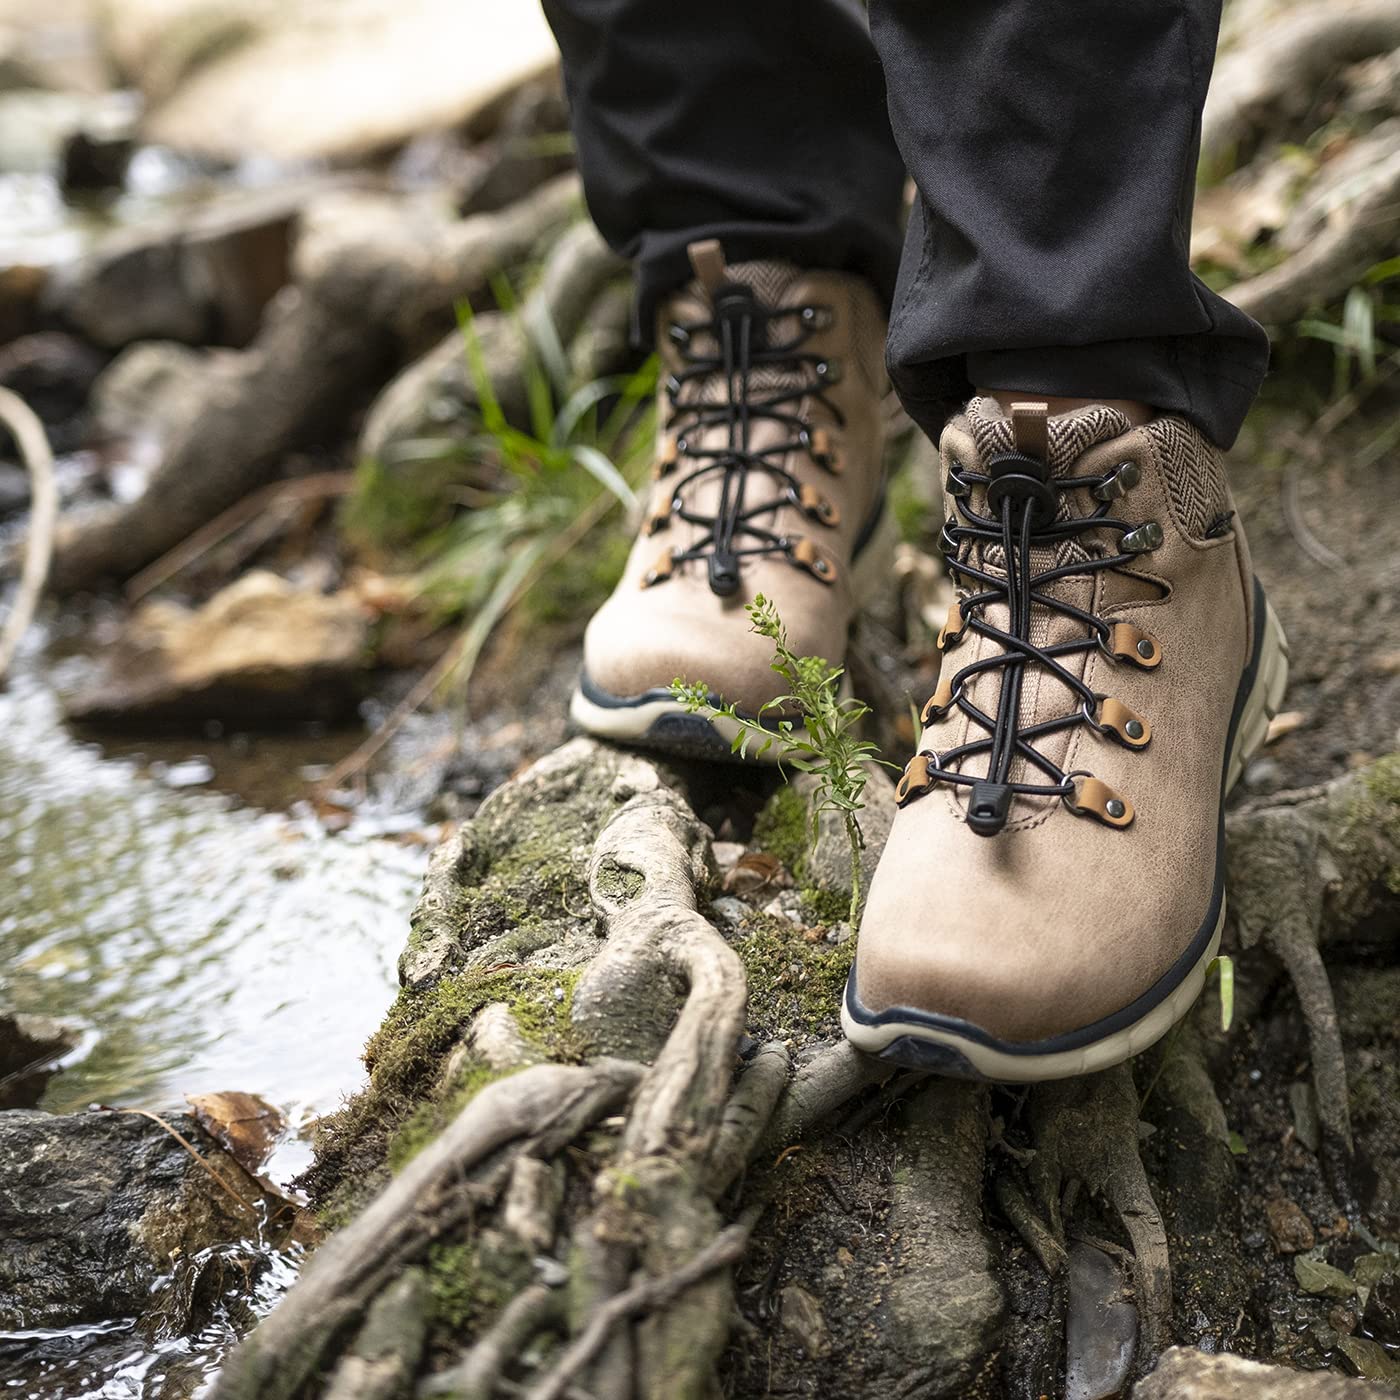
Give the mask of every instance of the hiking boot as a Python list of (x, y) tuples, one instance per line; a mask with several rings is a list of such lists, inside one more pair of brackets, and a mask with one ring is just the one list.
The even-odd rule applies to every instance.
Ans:
[(652, 496), (620, 584), (586, 629), (583, 670), (570, 712), (581, 728), (603, 738), (705, 757), (729, 757), (734, 723), (687, 713), (668, 689), (675, 678), (701, 684), (751, 718), (782, 693), (769, 639), (752, 634), (744, 605), (761, 593), (775, 603), (795, 652), (841, 663), (853, 614), (888, 572), (893, 541), (885, 520), (881, 472), (884, 315), (870, 286), (861, 278), (765, 260), (725, 265), (718, 242), (690, 247), (696, 280), (661, 306), (657, 331), (664, 376), (659, 393), (659, 445)]
[(854, 1045), (898, 1064), (1015, 1083), (1103, 1070), (1149, 1046), (1185, 1013), (1201, 989), (1223, 925), (1223, 802), (1281, 702), (1287, 674), (1285, 638), (1254, 577), (1217, 450), (1181, 417), (1161, 416), (1136, 429), (1112, 407), (1096, 406), (1048, 419), (1043, 404), (1014, 405), (1008, 417), (992, 399), (976, 398), (941, 437), (948, 506), (943, 545), (959, 592), (940, 637), (942, 676), (924, 711), (920, 747), (897, 785), (898, 812), (870, 891), (841, 1019)]

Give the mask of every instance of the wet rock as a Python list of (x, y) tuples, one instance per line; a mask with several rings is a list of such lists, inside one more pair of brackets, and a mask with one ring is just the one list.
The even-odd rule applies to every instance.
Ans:
[(127, 0), (102, 9), (107, 49), (147, 100), (146, 135), (162, 144), (228, 159), (256, 156), (292, 161), (373, 154), (400, 144), (413, 134), (469, 121), (524, 81), (555, 65), (557, 51), (537, 5), (496, 5), (487, 0), (287, 0), (271, 6), (263, 0)]
[(344, 594), (325, 595), (257, 570), (229, 586), (196, 611), (160, 601), (141, 608), (104, 660), (102, 676), (66, 704), (69, 718), (102, 727), (133, 728), (224, 721), (244, 728), (316, 720), (333, 721), (352, 711), (361, 692), (369, 643), (370, 616), (356, 599)]
[(33, 1111), (0, 1113), (0, 1239), (0, 1329), (57, 1328), (133, 1317), (175, 1325), (190, 1318), (211, 1286), (221, 1289), (227, 1278), (219, 1247), (250, 1238), (256, 1231), (258, 1190), (245, 1173), (206, 1138), (189, 1115), (173, 1114), (165, 1121), (197, 1148), (228, 1190), (164, 1128), (146, 1116), (117, 1112), (54, 1115)]
[(1400, 1346), (1400, 1276), (1389, 1274), (1368, 1287), (1360, 1325), (1369, 1338), (1390, 1347)]
[(79, 1029), (49, 1017), (0, 1010), (0, 1110), (28, 1108), (38, 1103), (47, 1082), (56, 1071), (59, 1064), (80, 1048), (83, 1037)]
[(783, 1287), (779, 1299), (779, 1319), (781, 1327), (795, 1345), (812, 1357), (822, 1356), (830, 1347), (829, 1333), (818, 1301), (808, 1290), (796, 1284)]
[(169, 340), (190, 344), (245, 345), (254, 335), (267, 302), (287, 282), (293, 219), (310, 194), (325, 185), (308, 181), (272, 191), (235, 192), (195, 208), (114, 233), (84, 257), (53, 275), (45, 297), (45, 311), (99, 345), (116, 350), (138, 340)]
[(65, 192), (84, 193), (118, 190), (122, 187), (135, 144), (130, 134), (91, 133), (83, 129), (69, 135), (63, 144), (59, 175), (60, 186)]
[(1387, 1386), (1342, 1377), (1328, 1372), (1302, 1372), (1255, 1362), (1227, 1354), (1207, 1354), (1184, 1347), (1173, 1347), (1164, 1353), (1153, 1372), (1138, 1383), (1132, 1392), (1132, 1400), (1394, 1400), (1394, 1391)]
[(1337, 1342), (1337, 1348), (1360, 1377), (1383, 1384), (1391, 1395), (1395, 1393), (1393, 1388), (1400, 1385), (1400, 1360), (1379, 1343), (1365, 1338), (1353, 1336), (1340, 1336)]
[[(44, 423), (53, 450), (61, 455), (79, 448), (88, 427), (87, 401), (104, 363), (104, 357), (76, 337), (56, 332), (42, 332), (19, 337), (0, 348), (0, 384), (20, 396)], [(0, 440), (9, 445), (9, 434), (0, 432)]]
[(1120, 1395), (1131, 1371), (1137, 1348), (1138, 1320), (1130, 1286), (1115, 1261), (1100, 1249), (1078, 1242), (1071, 1247), (1069, 1261), (1069, 1304), (1066, 1322), (1066, 1361), (1065, 1400), (1112, 1400)]
[(1343, 1300), (1351, 1297), (1355, 1290), (1353, 1282), (1347, 1274), (1319, 1259), (1306, 1255), (1300, 1255), (1294, 1259), (1294, 1272), (1297, 1283), (1304, 1292), (1329, 1298)]
[(0, 343), (8, 342), (33, 330), (38, 322), (40, 300), (48, 275), (43, 269), (23, 264), (13, 264), (0, 269)]
[(24, 468), (8, 463), (0, 462), (0, 518), (13, 514), (26, 508), (29, 504), (31, 491), (28, 474)]
[(1265, 1205), (1265, 1212), (1271, 1237), (1278, 1252), (1285, 1254), (1296, 1254), (1313, 1248), (1316, 1242), (1315, 1233), (1310, 1221), (1295, 1201), (1286, 1197), (1268, 1200)]

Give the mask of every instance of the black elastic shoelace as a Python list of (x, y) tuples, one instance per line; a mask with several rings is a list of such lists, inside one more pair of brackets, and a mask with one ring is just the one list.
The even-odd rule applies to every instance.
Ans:
[[(1094, 614), (1044, 590), (1058, 580), (1121, 568), (1162, 542), (1155, 522), (1137, 526), (1109, 515), (1111, 502), (1138, 478), (1136, 463), (1123, 463), (1106, 475), (1051, 480), (1045, 463), (1015, 450), (990, 459), (984, 474), (953, 464), (948, 483), (961, 521), (945, 524), (943, 544), (953, 576), (960, 585), (981, 586), (954, 606), (960, 609), (960, 627), (940, 640), (948, 648), (968, 629), (996, 642), (1001, 651), (963, 666), (924, 709), (925, 725), (957, 708), (988, 735), (937, 753), (921, 752), (919, 772), (903, 784), (902, 797), (918, 796), (939, 781), (971, 787), (967, 823), (979, 834), (992, 835), (1004, 828), (1014, 796), (1059, 798), (1075, 809), (1076, 779), (1092, 775), (1066, 771), (1035, 748), (1035, 740), (1086, 723), (1135, 749), (1148, 731), (1135, 715), (1116, 731), (1098, 720), (1102, 697), (1064, 665), (1060, 659), (1100, 647), (1115, 660), (1123, 654), (1109, 650), (1114, 628)], [(1037, 665), (1059, 680), (1079, 703), (1071, 712), (1023, 726), (1021, 705), (1026, 673)], [(1056, 548), (1092, 531), (1118, 533), (1120, 553), (1059, 563), (1037, 572), (1033, 566), (1033, 550)], [(1086, 636), (1041, 647), (1030, 641), (1035, 607), (1076, 619), (1086, 627)], [(968, 697), (968, 682), (976, 675), (997, 670), (1002, 674), (995, 714), (988, 714)], [(1091, 491), (1101, 502), (1090, 514), (1058, 518), (1061, 496), (1070, 492)], [(1005, 602), (1010, 630), (995, 627), (982, 614), (987, 604)], [(1048, 781), (1011, 781), (1011, 769), (1019, 757)], [(1001, 546), (1005, 572), (987, 569), (984, 555), (989, 544)], [(1131, 815), (1122, 799), (1109, 795), (1107, 813), (1112, 824)], [(981, 754), (988, 757), (985, 777), (963, 772), (958, 765)], [(973, 487), (986, 488), (989, 515), (978, 514), (969, 503)], [(1155, 664), (1156, 644), (1143, 637), (1136, 665)], [(983, 544), (981, 563), (975, 562), (977, 541)]]
[[(821, 576), (825, 561), (793, 557), (796, 540), (758, 524), (758, 518), (790, 503), (821, 524), (835, 524), (835, 509), (815, 492), (804, 495), (801, 481), (781, 463), (793, 452), (802, 451), (826, 471), (838, 470), (834, 457), (820, 448), (820, 438), (791, 407), (809, 396), (823, 403), (839, 428), (845, 419), (824, 391), (840, 377), (836, 362), (802, 348), (830, 312), (815, 306), (764, 306), (746, 285), (730, 282), (714, 292), (712, 320), (673, 324), (670, 334), (687, 364), (666, 382), (671, 409), (667, 427), (675, 442), (676, 459), (695, 463), (670, 487), (671, 506), (678, 518), (709, 532), (691, 548), (673, 552), (673, 563), (706, 559), (709, 586), (719, 596), (730, 596), (740, 587), (739, 560), (744, 557), (782, 553)], [(709, 516), (685, 504), (686, 491), (697, 483), (717, 475), (722, 478), (718, 511)], [(752, 425), (764, 419), (782, 424), (791, 436), (755, 452), (749, 444)], [(722, 375), (726, 396), (718, 401), (685, 400), (686, 386), (711, 380)], [(763, 389), (750, 380), (755, 371), (769, 369), (793, 376), (793, 384)], [(751, 502), (750, 474), (760, 471), (776, 489), (777, 495)], [(798, 330), (789, 340), (770, 343), (770, 325), (784, 318), (796, 319)], [(701, 334), (715, 338), (716, 354), (699, 354), (693, 343)], [(708, 446), (704, 440), (715, 427), (725, 429), (725, 441)]]

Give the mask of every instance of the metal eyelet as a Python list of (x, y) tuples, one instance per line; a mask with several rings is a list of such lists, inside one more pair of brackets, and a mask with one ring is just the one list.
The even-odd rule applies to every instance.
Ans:
[(1165, 536), (1160, 525), (1154, 521), (1149, 521), (1124, 534), (1120, 541), (1120, 547), (1125, 553), (1138, 554), (1150, 552), (1161, 546)]
[(951, 465), (945, 479), (945, 492), (949, 495), (955, 497), (966, 497), (971, 495), (971, 486), (955, 474), (962, 470), (961, 464), (955, 461)]
[(1135, 461), (1128, 461), (1120, 464), (1106, 480), (1093, 490), (1092, 495), (1100, 501), (1109, 502), (1121, 498), (1129, 490), (1139, 485), (1141, 478), (1141, 468)]
[(818, 361), (815, 367), (815, 373), (818, 379), (827, 384), (834, 384), (839, 383), (842, 377), (842, 369), (841, 362), (834, 357)]
[(668, 329), (668, 336), (673, 343), (683, 346), (688, 345), (691, 339), (691, 334), (687, 329), (678, 323), (672, 322)]

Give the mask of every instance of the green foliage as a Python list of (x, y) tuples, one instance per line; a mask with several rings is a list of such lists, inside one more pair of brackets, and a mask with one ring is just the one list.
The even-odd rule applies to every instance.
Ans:
[[(422, 599), (441, 620), (469, 617), (453, 679), (462, 688), (490, 633), (515, 605), (531, 598), (533, 616), (547, 621), (584, 615), (600, 602), (621, 572), (626, 552), (605, 543), (614, 534), (604, 522), (619, 504), (631, 509), (636, 502), (632, 483), (640, 480), (654, 452), (655, 356), (636, 372), (576, 383), (554, 326), (546, 318), (524, 316), (504, 280), (494, 288), (503, 315), (490, 330), (514, 335), (524, 347), (522, 382), (507, 396), (491, 379), (483, 327), (466, 303), (458, 308), (459, 327), (474, 406), (464, 434), (416, 443), (393, 463), (363, 462), (342, 520), (353, 537), (373, 548), (408, 555)], [(520, 400), (524, 422), (513, 422), (503, 399)]]
[(1333, 394), (1337, 399), (1353, 387), (1368, 387), (1377, 377), (1380, 357), (1386, 346), (1386, 331), (1400, 331), (1400, 300), (1395, 300), (1393, 283), (1400, 279), (1400, 256), (1375, 264), (1348, 293), (1344, 301), (1339, 321), (1317, 318), (1302, 320), (1295, 329), (1299, 336), (1324, 342), (1333, 346), (1334, 358)]
[[(767, 702), (755, 717), (744, 716), (721, 698), (714, 698), (708, 685), (676, 678), (670, 693), (690, 712), (728, 719), (738, 727), (731, 749), (742, 756), (762, 756), (777, 744), (781, 763), (815, 777), (815, 795), (810, 807), (811, 841), (815, 845), (822, 813), (833, 811), (841, 815), (850, 849), (851, 887), (849, 918), (853, 929), (857, 922), (860, 894), (860, 854), (865, 842), (856, 813), (863, 809), (863, 793), (868, 775), (865, 764), (879, 755), (875, 744), (857, 737), (857, 728), (871, 710), (855, 698), (840, 698), (840, 684), (844, 671), (819, 657), (798, 656), (790, 648), (785, 628), (772, 602), (760, 594), (746, 606), (753, 632), (770, 640), (775, 651), (771, 667), (788, 686), (788, 692)], [(795, 712), (802, 725), (789, 716)]]

